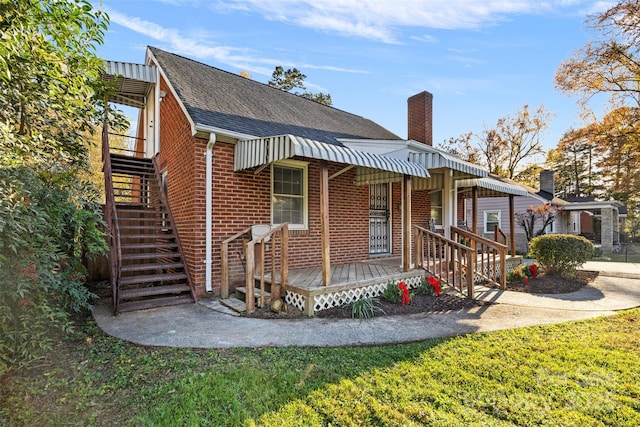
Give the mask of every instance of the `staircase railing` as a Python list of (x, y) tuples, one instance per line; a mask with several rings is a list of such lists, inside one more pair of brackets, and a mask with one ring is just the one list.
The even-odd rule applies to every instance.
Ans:
[(441, 280), (469, 298), (473, 298), (473, 293), (475, 265), (473, 261), (475, 257), (475, 251), (470, 247), (458, 241), (449, 239), (438, 233), (419, 226), (414, 225), (416, 266), (424, 268), (427, 272)]
[[(197, 302), (197, 297), (190, 273), (188, 264), (185, 258), (176, 222), (174, 221), (167, 195), (161, 187), (159, 191), (162, 202), (166, 212), (168, 223), (172, 224), (175, 238), (175, 242), (177, 245), (181, 258), (183, 258), (184, 272), (186, 276), (187, 283), (190, 289), (190, 292), (194, 302)], [(157, 181), (156, 182), (160, 184), (162, 180), (159, 170), (156, 156), (152, 159), (154, 167), (153, 170)]]
[(105, 218), (107, 225), (107, 232), (109, 248), (109, 262), (111, 271), (110, 280), (114, 310), (117, 314), (119, 301), (118, 286), (121, 274), (121, 270), (122, 254), (120, 232), (113, 188), (112, 171), (110, 158), (109, 137), (108, 126), (104, 124), (102, 134), (102, 144), (103, 172), (105, 180)]
[[(282, 293), (286, 292), (286, 287), (288, 283), (288, 223), (284, 223), (244, 243), (244, 254), (245, 276), (244, 280), (246, 289), (246, 309), (248, 313), (255, 311), (255, 297), (254, 290), (256, 279), (260, 282), (260, 293), (259, 298), (260, 306), (264, 306), (266, 302), (266, 293), (265, 286), (267, 273), (265, 267), (267, 248), (269, 246), (271, 282), (271, 297), (273, 301), (280, 298)], [(252, 228), (250, 227), (221, 242), (221, 298), (225, 299), (229, 297), (229, 246), (236, 240), (251, 233)], [(279, 272), (277, 268), (276, 241), (279, 241)]]
[(507, 254), (506, 235), (500, 230), (494, 233), (497, 240), (504, 235), (504, 244), (498, 241), (493, 241), (468, 231), (455, 227), (451, 227), (451, 235), (453, 240), (464, 240), (469, 243), (469, 247), (474, 248), (475, 255), (473, 258), (474, 272), (482, 279), (497, 285), (502, 289), (506, 289), (506, 262)]

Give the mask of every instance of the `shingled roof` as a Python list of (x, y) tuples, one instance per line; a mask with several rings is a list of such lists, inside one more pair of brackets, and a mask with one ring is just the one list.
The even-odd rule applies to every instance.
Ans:
[(318, 141), (342, 146), (337, 138), (357, 138), (391, 140), (401, 138), (371, 120), (291, 94), (256, 81), (174, 54), (152, 47), (148, 48), (184, 105), (192, 121), (197, 124), (219, 128), (256, 137), (265, 137), (286, 134), (290, 134)]

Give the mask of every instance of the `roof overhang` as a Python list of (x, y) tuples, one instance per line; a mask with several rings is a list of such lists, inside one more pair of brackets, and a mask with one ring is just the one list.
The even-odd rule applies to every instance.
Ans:
[[(448, 172), (448, 170), (454, 171), (452, 175), (454, 180), (461, 179), (481, 177), (485, 177), (489, 175), (488, 171), (482, 167), (469, 162), (464, 161), (455, 155), (431, 146), (412, 140), (383, 140), (361, 139), (343, 138), (338, 140), (350, 148), (361, 149), (365, 151), (405, 160), (423, 165), (429, 171), (433, 178)], [(433, 188), (438, 188), (438, 185), (432, 183)]]
[(103, 80), (115, 82), (115, 93), (110, 94), (108, 101), (132, 107), (141, 108), (145, 107), (147, 97), (157, 81), (157, 70), (155, 66), (149, 65), (105, 60), (105, 72), (102, 76)]
[(291, 158), (297, 156), (346, 164), (359, 167), (355, 184), (363, 184), (401, 180), (404, 175), (421, 178), (428, 178), (430, 173), (422, 166), (408, 161), (391, 158), (381, 155), (355, 150), (345, 147), (321, 142), (292, 135), (281, 135), (270, 137), (259, 138), (238, 141), (235, 148), (234, 170), (238, 171), (266, 165), (276, 161)]
[(615, 200), (609, 201), (601, 201), (579, 202), (573, 202), (562, 206), (562, 209), (568, 211), (583, 211), (603, 209), (612, 208), (618, 209), (624, 206), (623, 203)]
[(484, 178), (468, 179), (459, 180), (455, 182), (457, 188), (466, 188), (479, 187), (478, 197), (504, 197), (505, 195), (524, 196), (528, 196), (529, 194), (527, 190), (519, 186), (503, 182), (499, 180), (489, 177)]

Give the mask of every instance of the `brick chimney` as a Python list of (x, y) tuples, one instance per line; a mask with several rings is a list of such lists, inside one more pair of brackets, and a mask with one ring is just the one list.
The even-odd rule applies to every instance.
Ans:
[(433, 128), (432, 117), (432, 113), (433, 95), (426, 91), (424, 91), (408, 98), (408, 138), (425, 144), (431, 146), (433, 145), (433, 137), (432, 132)]
[(540, 191), (543, 191), (555, 196), (555, 188), (554, 175), (554, 171), (550, 170), (541, 170), (539, 178)]

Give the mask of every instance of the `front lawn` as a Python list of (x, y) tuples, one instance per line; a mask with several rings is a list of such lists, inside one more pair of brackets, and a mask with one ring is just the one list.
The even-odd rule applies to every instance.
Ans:
[(62, 342), (47, 358), (2, 379), (0, 393), (0, 425), (76, 425), (222, 426), (251, 425), (286, 426), (352, 426), (459, 425), (640, 426), (640, 308), (611, 317), (558, 325), (511, 330), (403, 345), (331, 349), (278, 349), (202, 350), (140, 347), (101, 334), (91, 319), (85, 321), (75, 341)]

